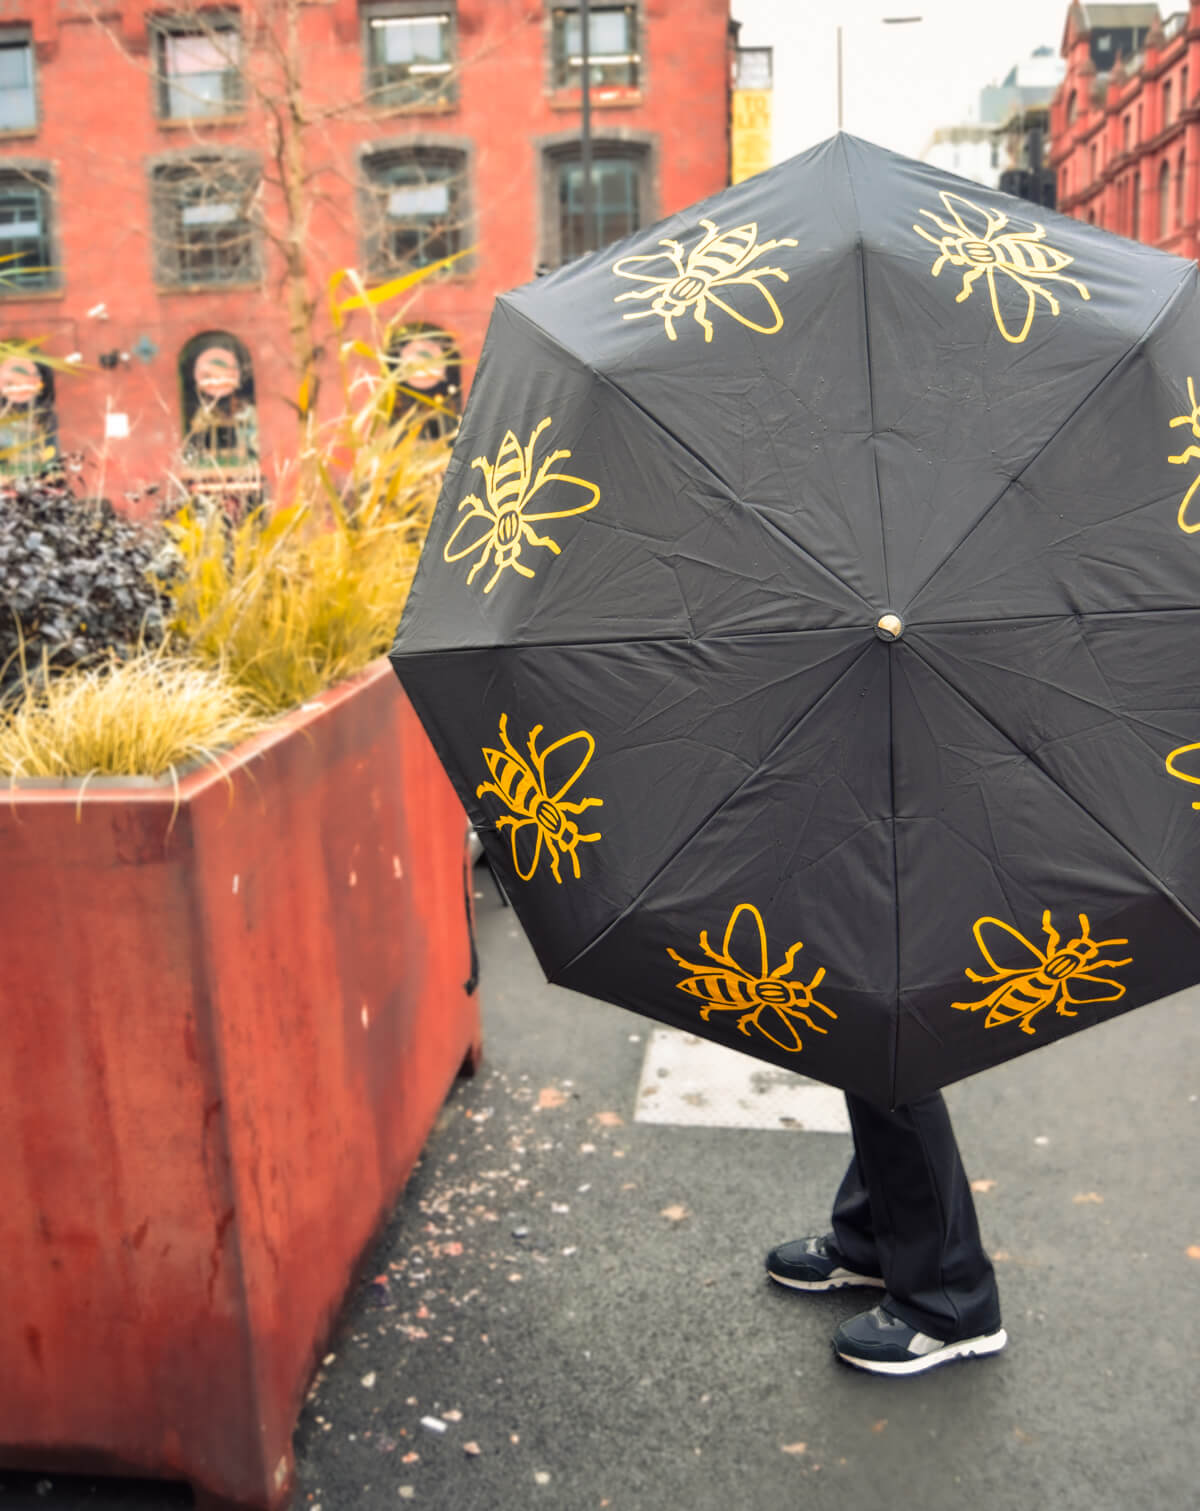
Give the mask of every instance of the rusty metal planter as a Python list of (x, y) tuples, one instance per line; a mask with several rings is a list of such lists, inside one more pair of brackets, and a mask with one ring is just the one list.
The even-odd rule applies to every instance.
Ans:
[(362, 1251), (406, 1180), (455, 1074), (478, 1056), (479, 1030), (464, 887), (463, 813), (390, 669), (383, 662), (183, 781), (24, 785), (0, 796), (0, 1002), (0, 1234), (4, 1303), (0, 1326), (0, 1466), (118, 1472), (191, 1481), (200, 1505), (281, 1506), (292, 1487), (291, 1433), (311, 1370)]

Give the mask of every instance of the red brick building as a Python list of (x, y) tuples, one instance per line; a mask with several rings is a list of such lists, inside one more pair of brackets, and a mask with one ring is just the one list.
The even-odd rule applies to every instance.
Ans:
[[(313, 346), (321, 412), (336, 402), (336, 357), (325, 309), (325, 281), (338, 268), (356, 267), (374, 284), (468, 247), (469, 256), (415, 292), (404, 359), (410, 381), (454, 391), (477, 355), (494, 295), (582, 251), (580, 19), (577, 0), (187, 0), (175, 8), (135, 0), (0, 0), (0, 338), (45, 338), (44, 351), (74, 365), (60, 372), (18, 358), (0, 362), (0, 448), (38, 433), (89, 458), (93, 486), (116, 500), (166, 478), (271, 480), (296, 443), (299, 382)], [(589, 35), (596, 244), (653, 221), (729, 182), (730, 0), (592, 0)], [(443, 358), (443, 331), (462, 351), (462, 372)]]
[(1062, 47), (1068, 70), (1051, 109), (1051, 164), (1057, 175), (1058, 207), (1065, 213), (1192, 259), (1200, 253), (1200, 0), (1192, 0), (1189, 6), (1163, 18), (1157, 5), (1073, 4), (1068, 11)]

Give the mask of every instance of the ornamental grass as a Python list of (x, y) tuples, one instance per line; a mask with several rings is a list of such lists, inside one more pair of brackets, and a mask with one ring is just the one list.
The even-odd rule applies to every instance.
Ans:
[[(162, 643), (123, 660), (93, 658), (63, 671), (43, 645), (39, 675), (23, 675), (14, 695), (0, 705), (0, 772), (11, 777), (161, 776), (243, 740), (277, 716), (363, 669), (387, 650), (404, 606), (450, 453), (450, 435), (426, 436), (432, 418), (449, 429), (454, 418), (444, 405), (405, 385), (393, 355), (404, 314), (383, 321), (379, 309), (440, 269), (441, 264), (369, 291), (352, 272), (338, 273), (330, 284), (330, 317), (337, 336), (341, 401), (332, 420), (316, 421), (308, 378), (296, 398), (303, 428), (296, 456), (279, 481), (278, 502), (236, 518), (217, 504), (189, 503), (163, 524), (166, 546), (149, 575), (165, 631)], [(346, 334), (348, 316), (365, 316), (369, 336)]]
[(149, 650), (127, 661), (115, 661), (26, 684), (26, 695), (0, 705), (0, 773), (13, 778), (37, 778), (179, 774), (180, 769), (196, 761), (212, 759), (217, 751), (248, 737), (262, 727), (261, 714), (245, 691), (223, 671)]

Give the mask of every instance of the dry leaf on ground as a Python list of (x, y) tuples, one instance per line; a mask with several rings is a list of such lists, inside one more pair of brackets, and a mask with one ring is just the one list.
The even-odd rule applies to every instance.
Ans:
[(1103, 1196), (1093, 1191), (1077, 1193), (1072, 1199), (1074, 1204), (1102, 1204), (1104, 1200)]
[(603, 1126), (614, 1127), (623, 1125), (624, 1120), (616, 1111), (599, 1111), (595, 1116), (594, 1120)]
[(1192, 1259), (1196, 1260), (1200, 1260), (1200, 1245), (1190, 1245), (1187, 1250), (1187, 1256)]
[(782, 1452), (793, 1455), (800, 1455), (806, 1452), (807, 1446), (805, 1442), (795, 1442), (795, 1443), (780, 1445)]
[(567, 1099), (566, 1094), (557, 1088), (550, 1086), (542, 1089), (539, 1093), (536, 1105), (539, 1109), (555, 1109), (564, 1105)]
[(682, 1221), (691, 1215), (688, 1209), (683, 1204), (675, 1203), (668, 1206), (661, 1210), (660, 1215), (672, 1222), (677, 1223)]
[(970, 1188), (972, 1192), (981, 1193), (985, 1193), (990, 1191), (995, 1187), (997, 1183), (994, 1179), (988, 1178), (981, 1178), (970, 1182)]

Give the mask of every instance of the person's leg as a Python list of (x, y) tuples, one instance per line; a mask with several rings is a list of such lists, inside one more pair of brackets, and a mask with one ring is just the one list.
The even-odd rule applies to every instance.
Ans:
[(887, 1113), (858, 1097), (847, 1095), (855, 1143), (855, 1157), (835, 1204), (834, 1235), (837, 1247), (852, 1263), (867, 1258), (863, 1245), (869, 1238), (888, 1292), (880, 1305), (914, 1329), (937, 1339), (951, 1340), (993, 1333), (1000, 1327), (1000, 1306), (993, 1268), (982, 1246), (973, 1200), (943, 1098), (939, 1092)]

